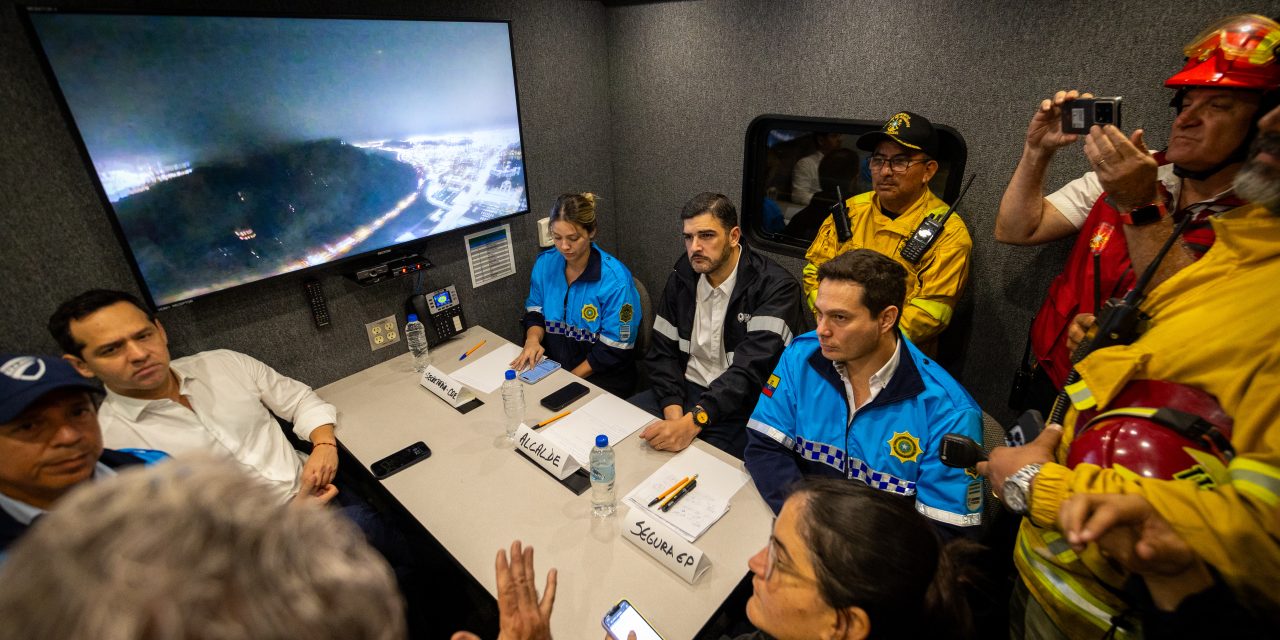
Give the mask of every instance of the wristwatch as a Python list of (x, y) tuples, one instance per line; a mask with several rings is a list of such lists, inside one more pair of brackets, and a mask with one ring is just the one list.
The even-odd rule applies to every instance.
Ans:
[(709, 422), (709, 416), (706, 410), (700, 405), (696, 405), (691, 412), (695, 423), (699, 428), (706, 426)]
[(1026, 515), (1029, 510), (1031, 480), (1040, 472), (1042, 465), (1038, 463), (1033, 463), (1025, 466), (1007, 478), (1002, 485), (1001, 498), (1005, 506), (1012, 512), (1019, 515)]
[(1168, 213), (1163, 200), (1158, 199), (1155, 202), (1135, 208), (1127, 213), (1121, 211), (1120, 216), (1124, 224), (1134, 226), (1143, 226), (1157, 222), (1167, 217)]

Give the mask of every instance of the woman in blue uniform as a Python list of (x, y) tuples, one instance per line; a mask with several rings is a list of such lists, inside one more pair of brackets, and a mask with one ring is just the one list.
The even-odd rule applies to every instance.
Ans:
[(639, 297), (630, 272), (620, 261), (593, 244), (597, 220), (594, 194), (562, 194), (554, 203), (550, 216), (550, 229), (556, 248), (540, 253), (533, 267), (530, 290), (522, 323), (525, 328), (525, 341), (523, 351), (510, 365), (517, 370), (527, 369), (547, 357), (559, 362), (565, 369), (621, 397), (630, 395), (635, 384), (634, 348), (641, 320)]

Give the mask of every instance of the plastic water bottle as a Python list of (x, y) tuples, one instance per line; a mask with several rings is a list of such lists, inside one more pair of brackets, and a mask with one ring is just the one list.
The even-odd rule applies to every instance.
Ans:
[(615, 482), (615, 457), (613, 449), (609, 445), (608, 437), (602, 434), (597, 436), (595, 446), (591, 451), (589, 464), (592, 489), (592, 505), (593, 515), (600, 517), (606, 517), (614, 514), (616, 509)]
[(516, 378), (516, 371), (508, 369), (505, 373), (505, 379), (502, 385), (501, 390), (506, 419), (505, 423), (506, 435), (509, 440), (514, 440), (514, 435), (519, 425), (525, 420), (525, 406), (522, 386)]
[(409, 314), (407, 323), (404, 331), (409, 350), (414, 360), (414, 371), (422, 373), (431, 362), (428, 348), (428, 344), (424, 325), (418, 319), (417, 314)]

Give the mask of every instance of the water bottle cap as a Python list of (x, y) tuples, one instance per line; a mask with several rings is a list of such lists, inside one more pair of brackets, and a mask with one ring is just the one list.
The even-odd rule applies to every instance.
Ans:
[(418, 321), (418, 317), (417, 314), (410, 313), (412, 314), (408, 314), (407, 319), (408, 322), (413, 322)]
[(513, 380), (516, 378), (516, 374), (515, 370), (510, 369), (505, 372), (505, 380)]
[(609, 447), (608, 435), (601, 434), (596, 436), (595, 446), (600, 448)]

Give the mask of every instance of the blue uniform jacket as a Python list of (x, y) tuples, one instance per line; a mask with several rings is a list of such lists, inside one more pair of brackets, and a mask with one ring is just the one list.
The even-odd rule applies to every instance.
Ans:
[(835, 476), (858, 480), (875, 488), (914, 498), (917, 510), (937, 523), (946, 538), (957, 534), (977, 536), (983, 501), (981, 478), (942, 464), (938, 454), (942, 435), (956, 432), (982, 443), (981, 412), (974, 400), (940, 365), (930, 360), (899, 333), (900, 364), (885, 388), (849, 421), (849, 402), (843, 382), (832, 361), (823, 357), (815, 331), (797, 337), (783, 355), (772, 376), (766, 382), (749, 424), (745, 463), (759, 491), (775, 512), (780, 510), (793, 484), (805, 475)]
[(542, 343), (548, 356), (569, 371), (586, 359), (593, 370), (591, 381), (623, 398), (631, 393), (635, 375), (633, 352), (642, 317), (640, 301), (630, 271), (618, 260), (593, 244), (587, 267), (572, 285), (567, 285), (564, 273), (566, 261), (555, 248), (539, 254), (532, 271), (530, 290), (522, 323), (523, 327), (541, 326), (547, 331)]

